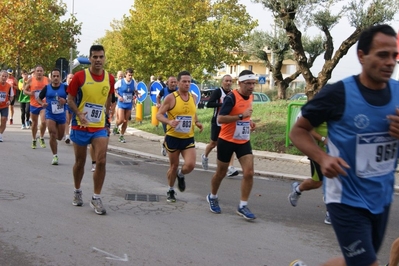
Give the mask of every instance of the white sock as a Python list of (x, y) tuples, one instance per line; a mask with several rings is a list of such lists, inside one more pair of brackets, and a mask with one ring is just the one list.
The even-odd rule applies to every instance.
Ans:
[(300, 188), (299, 190), (300, 185), (298, 185), (297, 187), (296, 185), (295, 191), (299, 194), (301, 194)]
[(184, 174), (182, 174), (181, 169), (179, 169), (177, 174), (180, 178), (184, 177)]
[(169, 191), (174, 190), (174, 188), (173, 187), (169, 187)]
[(92, 198), (95, 199), (99, 199), (100, 198), (100, 194), (93, 194)]
[(53, 157), (58, 157), (58, 155), (56, 154), (54, 154)]
[(242, 207), (247, 206), (247, 201), (240, 201), (239, 206), (239, 208), (244, 208)]
[(81, 188), (77, 189), (75, 187), (74, 192), (82, 192)]
[(218, 198), (218, 196), (211, 193), (209, 197), (212, 199), (214, 199)]

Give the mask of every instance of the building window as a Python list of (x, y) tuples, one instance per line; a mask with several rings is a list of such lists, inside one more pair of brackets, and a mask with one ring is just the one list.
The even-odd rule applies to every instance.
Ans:
[(233, 74), (233, 66), (230, 66), (230, 74)]
[(253, 67), (254, 66), (250, 65), (248, 66), (250, 71), (253, 71)]

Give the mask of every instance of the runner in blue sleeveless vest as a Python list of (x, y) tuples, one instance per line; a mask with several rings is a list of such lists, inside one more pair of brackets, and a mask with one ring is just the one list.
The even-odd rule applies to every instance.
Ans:
[[(329, 260), (325, 265), (347, 265), (362, 266), (367, 265), (378, 266), (376, 254), (381, 246), (388, 220), (389, 212), (393, 196), (394, 176), (399, 150), (399, 82), (390, 78), (394, 70), (398, 53), (396, 31), (388, 25), (377, 25), (364, 30), (360, 35), (357, 48), (357, 55), (362, 67), (361, 73), (325, 87), (310, 101), (302, 108), (302, 116), (298, 119), (291, 132), (290, 137), (294, 145), (310, 158), (320, 164), (325, 179), (323, 183), (327, 207), (343, 256)], [(326, 121), (328, 129), (327, 146), (327, 153), (315, 142), (311, 135), (311, 130)]]
[(131, 111), (133, 106), (133, 97), (137, 92), (137, 84), (133, 78), (133, 70), (129, 67), (125, 72), (125, 77), (119, 80), (115, 84), (115, 95), (118, 100), (117, 103), (117, 115), (116, 128), (121, 127), (119, 139), (120, 142), (125, 143), (126, 141), (124, 137), (124, 134), (126, 130), (129, 119), (131, 115)]
[[(50, 137), (50, 147), (53, 154), (52, 165), (58, 165), (57, 140), (62, 140), (64, 136), (66, 123), (66, 107), (65, 109), (67, 95), (66, 91), (68, 86), (62, 83), (61, 82), (61, 73), (59, 69), (53, 69), (51, 72), (51, 83), (45, 86), (41, 91), (37, 100), (38, 103), (42, 105), (42, 107), (46, 108), (45, 111), (46, 122)], [(46, 97), (46, 102), (41, 101)]]

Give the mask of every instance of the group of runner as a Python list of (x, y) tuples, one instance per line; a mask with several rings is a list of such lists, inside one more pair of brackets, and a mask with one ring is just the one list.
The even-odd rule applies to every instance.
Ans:
[[(343, 256), (331, 259), (322, 265), (378, 265), (376, 254), (381, 246), (387, 224), (393, 196), (394, 174), (398, 159), (399, 133), (399, 82), (390, 79), (396, 64), (398, 53), (396, 33), (389, 25), (377, 25), (364, 30), (360, 36), (357, 49), (358, 58), (362, 66), (361, 73), (327, 86), (302, 108), (302, 115), (291, 130), (290, 137), (294, 145), (320, 166), (321, 173), (324, 178), (325, 201)], [(51, 82), (48, 86), (41, 66), (36, 66), (34, 75), (23, 85), (23, 92), (30, 97), (30, 109), (32, 124), (32, 148), (36, 148), (36, 136), (40, 118), (40, 146), (45, 147), (43, 136), (46, 125), (43, 121), (50, 120), (47, 124), (50, 132), (50, 145), (64, 134), (64, 128), (58, 128), (58, 123), (63, 123), (65, 118), (58, 115), (65, 111), (65, 102), (72, 111), (71, 139), (74, 145), (75, 163), (73, 167), (74, 189), (72, 205), (83, 206), (81, 184), (86, 160), (87, 146), (91, 145), (97, 166), (93, 174), (93, 195), (89, 203), (96, 213), (101, 215), (106, 213), (100, 196), (106, 173), (106, 154), (110, 129), (109, 117), (116, 79), (103, 68), (105, 60), (105, 51), (101, 45), (93, 45), (90, 49), (90, 68), (76, 73), (68, 87), (60, 83), (60, 70), (54, 69), (51, 73)], [(251, 119), (253, 92), (257, 79), (253, 72), (244, 69), (238, 76), (238, 89), (227, 93), (221, 88), (222, 103), (214, 121), (221, 125), (217, 140), (217, 168), (211, 180), (211, 191), (206, 197), (211, 213), (221, 214), (217, 192), (226, 175), (233, 153), (237, 158), (243, 171), (240, 200), (236, 212), (247, 220), (253, 220), (257, 217), (248, 209), (248, 201), (253, 183), (254, 165), (249, 133), (257, 127)], [(202, 132), (203, 126), (196, 113), (196, 96), (190, 93), (189, 89), (192, 78), (190, 72), (182, 71), (177, 76), (177, 89), (166, 96), (160, 105), (156, 118), (166, 125), (164, 146), (169, 158), (167, 202), (176, 202), (174, 184), (177, 178), (179, 192), (186, 189), (185, 175), (194, 170), (196, 159), (194, 132), (195, 126)], [(0, 133), (3, 134), (3, 116), (8, 117), (8, 109), (14, 96), (10, 84), (6, 85), (6, 72), (0, 71), (0, 108), (1, 120)], [(122, 103), (131, 101), (130, 93), (134, 93), (134, 86), (125, 86), (126, 80), (119, 83), (127, 89), (117, 91), (118, 100)], [(289, 197), (291, 204), (295, 206), (302, 189), (295, 183)], [(322, 135), (316, 136), (311, 132), (325, 121), (328, 128), (328, 138)], [(390, 266), (398, 263), (398, 240), (392, 246)], [(125, 122), (127, 113), (122, 109), (116, 122), (120, 126)], [(306, 265), (301, 260), (295, 260), (291, 266)], [(184, 162), (180, 167), (179, 158), (181, 154)], [(225, 82), (229, 82), (229, 76), (225, 76)], [(328, 153), (324, 150), (325, 143)], [(322, 143), (317, 144), (315, 139)]]

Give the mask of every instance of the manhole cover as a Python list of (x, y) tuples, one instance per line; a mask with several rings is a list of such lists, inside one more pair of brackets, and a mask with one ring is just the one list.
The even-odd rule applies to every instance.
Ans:
[(148, 194), (126, 194), (125, 197), (126, 200), (139, 201), (156, 202), (160, 201), (158, 195)]
[(134, 161), (116, 161), (116, 164), (123, 165), (138, 165), (138, 162)]

